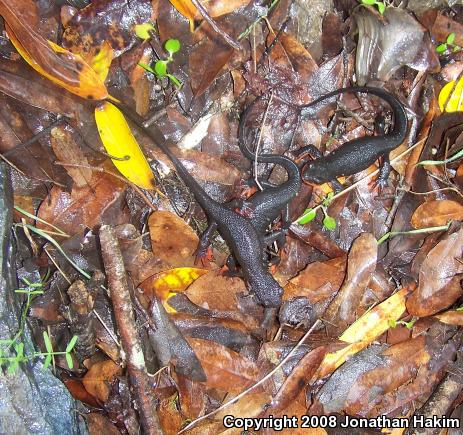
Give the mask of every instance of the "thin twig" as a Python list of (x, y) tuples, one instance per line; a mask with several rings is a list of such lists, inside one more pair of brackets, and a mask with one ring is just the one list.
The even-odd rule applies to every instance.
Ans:
[(236, 41), (229, 35), (220, 28), (213, 18), (209, 15), (207, 11), (201, 3), (197, 0), (190, 0), (205, 20), (208, 22), (215, 32), (217, 32), (225, 41), (229, 45), (233, 48), (237, 50), (241, 50), (240, 44)]

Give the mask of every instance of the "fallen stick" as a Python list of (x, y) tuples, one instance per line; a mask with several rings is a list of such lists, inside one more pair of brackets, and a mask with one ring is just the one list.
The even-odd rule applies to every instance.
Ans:
[(113, 306), (115, 318), (121, 341), (121, 346), (126, 356), (126, 361), (129, 384), (133, 392), (139, 413), (140, 423), (144, 434), (154, 435), (162, 434), (152, 391), (150, 386), (141, 345), (137, 329), (122, 256), (115, 233), (111, 226), (103, 225), (99, 232), (102, 255), (111, 299)]

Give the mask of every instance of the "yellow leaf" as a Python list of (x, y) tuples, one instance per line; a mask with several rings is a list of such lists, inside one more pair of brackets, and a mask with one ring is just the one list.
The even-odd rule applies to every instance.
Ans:
[(107, 153), (115, 157), (122, 159), (127, 156), (127, 160), (120, 160), (112, 159), (114, 164), (121, 174), (133, 183), (142, 188), (147, 189), (154, 189), (152, 170), (131, 131), (123, 115), (119, 109), (109, 102), (106, 102), (95, 108), (95, 118), (99, 134)]
[(144, 40), (146, 40), (150, 38), (150, 31), (155, 31), (155, 30), (154, 26), (150, 23), (142, 23), (144, 24), (139, 24), (135, 25), (135, 32), (136, 36)]
[(178, 293), (185, 291), (191, 283), (201, 276), (209, 272), (209, 270), (205, 269), (186, 267), (181, 267), (168, 270), (154, 275), (147, 279), (139, 286), (147, 296), (154, 293), (159, 300), (161, 301), (168, 312), (177, 312), (168, 303), (168, 299)]
[(192, 0), (169, 0), (170, 2), (175, 8), (179, 12), (186, 18), (189, 20), (190, 24), (190, 31), (193, 32), (194, 30), (194, 18), (197, 11), (196, 7), (195, 7), (191, 1)]
[(442, 112), (450, 112), (463, 111), (463, 76), (455, 86), (455, 81), (452, 81), (446, 84), (441, 90), (439, 94), (438, 100), (439, 106)]
[(336, 352), (327, 354), (324, 359), (316, 375), (317, 378), (321, 378), (332, 372), (346, 361), (347, 358), (357, 353), (368, 346), (372, 342), (390, 328), (390, 322), (398, 320), (406, 310), (405, 300), (410, 291), (409, 287), (402, 289), (371, 310), (367, 312), (349, 327), (341, 336), (339, 340), (350, 344)]
[(108, 74), (110, 66), (114, 56), (114, 51), (108, 41), (104, 41), (99, 52), (97, 53), (91, 61), (91, 67), (97, 74), (103, 84)]
[[(39, 73), (54, 83), (75, 94), (83, 98), (98, 100), (104, 99), (108, 97), (108, 93), (104, 83), (93, 69), (78, 55), (66, 50), (50, 41), (46, 40), (37, 34), (34, 34), (34, 39), (41, 47), (36, 50), (42, 50), (40, 57), (35, 55), (27, 50), (16, 36), (8, 24), (6, 28), (10, 40), (18, 52), (29, 65)], [(59, 65), (61, 68), (50, 68), (49, 65)], [(43, 60), (47, 58), (51, 60), (49, 64)]]
[(406, 310), (405, 303), (405, 299), (410, 290), (406, 286), (374, 308), (363, 315), (355, 322), (341, 335), (340, 340), (349, 343), (353, 343), (363, 341), (371, 342), (388, 330), (390, 326), (390, 321), (398, 320)]

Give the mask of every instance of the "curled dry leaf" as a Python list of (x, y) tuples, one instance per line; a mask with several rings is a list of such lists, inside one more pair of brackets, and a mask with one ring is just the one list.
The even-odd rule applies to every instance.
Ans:
[[(108, 97), (107, 89), (95, 71), (80, 57), (45, 39), (30, 26), (38, 21), (36, 14), (36, 4), (30, 0), (0, 0), (0, 13), (7, 23), (6, 28), (9, 38), (19, 53), (30, 66), (47, 78), (72, 93), (84, 98), (99, 100)], [(24, 10), (28, 11), (26, 20), (24, 16)]]
[(87, 391), (103, 403), (109, 398), (110, 388), (109, 384), (119, 375), (122, 374), (122, 370), (120, 366), (115, 363), (111, 360), (104, 360), (96, 363), (91, 367), (82, 380), (84, 386)]
[(212, 341), (192, 338), (187, 339), (201, 363), (207, 378), (205, 385), (209, 388), (215, 388), (229, 392), (239, 392), (243, 390), (251, 384), (257, 381), (258, 371), (256, 364), (252, 361), (225, 347)]
[(419, 285), (407, 301), (407, 309), (410, 314), (415, 316), (422, 317), (429, 316), (448, 307), (456, 301), (463, 293), (460, 282), (462, 278), (463, 266), (461, 259), (463, 248), (463, 228), (458, 231), (450, 235), (446, 239), (439, 242), (428, 254), (421, 267), (419, 274)]
[[(51, 191), (48, 198), (40, 205), (38, 212), (38, 217), (56, 226), (69, 235), (74, 235), (82, 231), (86, 228), (91, 228), (102, 223), (102, 215), (120, 198), (125, 186), (121, 181), (107, 174), (101, 173), (94, 173), (89, 183), (82, 187), (74, 187), (71, 194), (56, 186)], [(47, 225), (38, 222), (37, 227), (43, 229), (50, 229)]]
[(167, 211), (159, 211), (151, 214), (148, 222), (153, 253), (162, 260), (173, 267), (186, 266), (193, 266), (195, 261), (195, 252), (199, 241), (198, 237), (189, 225), (175, 214)]
[(405, 300), (411, 289), (405, 287), (362, 316), (341, 335), (339, 340), (350, 344), (337, 352), (327, 354), (324, 359), (316, 376), (319, 379), (331, 373), (351, 356), (365, 348), (390, 328), (391, 321), (399, 320), (405, 311)]
[(329, 324), (336, 325), (336, 329), (342, 329), (355, 320), (355, 313), (376, 266), (378, 245), (374, 236), (369, 233), (362, 233), (354, 242), (348, 257), (348, 264), (346, 280), (339, 292), (329, 306), (324, 316), (329, 322)]
[(452, 200), (432, 200), (424, 203), (419, 206), (412, 215), (411, 222), (412, 226), (417, 229), (436, 226), (445, 225), (450, 221), (463, 220), (463, 206), (460, 202)]

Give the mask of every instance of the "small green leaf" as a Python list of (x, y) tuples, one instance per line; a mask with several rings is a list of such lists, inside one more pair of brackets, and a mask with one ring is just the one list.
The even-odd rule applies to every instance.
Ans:
[(153, 74), (156, 74), (156, 72), (148, 65), (141, 62), (139, 62), (138, 65), (147, 71)]
[(297, 222), (298, 224), (302, 225), (306, 224), (311, 221), (316, 217), (316, 210), (313, 209), (313, 208), (309, 208), (305, 210), (303, 215), (301, 217)]
[(388, 321), (388, 324), (390, 328), (395, 328), (397, 326), (397, 322), (396, 321), (391, 319), (391, 320)]
[(453, 32), (449, 34), (446, 41), (447, 43), (448, 44), (453, 45), (453, 44), (455, 40), (455, 36), (456, 36), (454, 32)]
[(43, 367), (43, 370), (47, 369), (50, 364), (52, 360), (52, 354), (48, 354), (45, 359)]
[(326, 207), (328, 207), (331, 203), (334, 196), (334, 192), (329, 192), (323, 201), (323, 205)]
[(376, 0), (362, 0), (362, 4), (367, 5), (374, 5), (376, 2)]
[(144, 24), (139, 24), (135, 25), (135, 32), (136, 36), (144, 40), (146, 40), (150, 38), (150, 31), (154, 31), (155, 30), (154, 26), (150, 23), (142, 23)]
[(165, 75), (179, 88), (183, 87), (182, 86), (182, 84), (174, 75), (168, 74)]
[(461, 49), (461, 47), (457, 45), (455, 46), (454, 46), (452, 51), (455, 53), (460, 51)]
[(181, 44), (179, 40), (177, 39), (168, 39), (165, 44), (165, 48), (166, 50), (171, 56), (180, 50), (181, 46)]
[(165, 77), (167, 73), (167, 65), (166, 61), (160, 60), (159, 60), (155, 63), (154, 70), (155, 74), (159, 77)]
[(436, 51), (439, 53), (444, 53), (447, 49), (447, 44), (441, 44), (436, 47)]
[(74, 335), (68, 344), (65, 351), (68, 353), (72, 351), (78, 339), (78, 336)]
[(43, 331), (43, 336), (45, 344), (46, 349), (48, 353), (53, 353), (53, 349), (51, 341), (46, 331)]
[(330, 216), (326, 215), (323, 220), (323, 226), (329, 230), (334, 230), (336, 227), (336, 223), (335, 219)]
[(66, 353), (65, 355), (67, 363), (69, 369), (72, 369), (73, 367), (73, 362), (72, 357), (70, 353)]
[(386, 8), (384, 3), (380, 2), (376, 2), (376, 4), (378, 8), (378, 10), (381, 15), (384, 14)]

